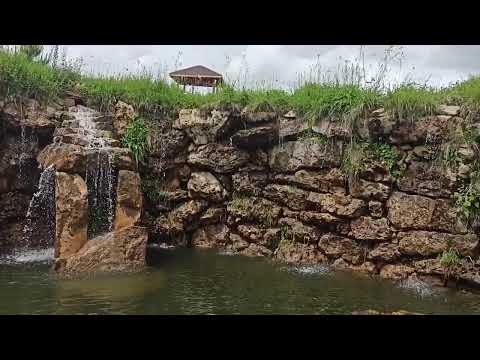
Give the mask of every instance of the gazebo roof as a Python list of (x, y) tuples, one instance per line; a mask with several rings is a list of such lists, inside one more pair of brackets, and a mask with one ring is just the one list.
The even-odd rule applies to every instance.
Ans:
[(198, 66), (193, 66), (188, 68), (175, 71), (169, 74), (172, 78), (183, 78), (187, 77), (198, 78), (198, 77), (203, 78), (212, 78), (221, 79), (222, 75), (212, 70), (205, 67), (206, 66), (196, 65)]

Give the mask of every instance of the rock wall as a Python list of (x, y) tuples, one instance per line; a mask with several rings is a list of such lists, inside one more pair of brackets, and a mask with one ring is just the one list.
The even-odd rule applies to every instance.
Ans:
[[(462, 224), (454, 206), (452, 196), (468, 175), (475, 153), (467, 143), (460, 146), (460, 163), (456, 170), (447, 170), (432, 158), (436, 147), (452, 130), (461, 126), (477, 126), (479, 123), (467, 124), (459, 115), (460, 107), (441, 107), (440, 114), (411, 121), (392, 119), (381, 109), (354, 124), (344, 120), (326, 119), (312, 126), (291, 112), (281, 117), (271, 113), (242, 113), (234, 111), (214, 111), (204, 115), (198, 110), (182, 110), (170, 129), (154, 136), (161, 145), (153, 149), (147, 165), (142, 168), (142, 179), (145, 191), (145, 216), (143, 220), (153, 241), (166, 241), (177, 245), (203, 247), (226, 247), (240, 254), (271, 257), (276, 260), (297, 263), (327, 263), (338, 269), (347, 269), (397, 280), (413, 276), (432, 280), (442, 275), (438, 257), (445, 249), (453, 247), (468, 260), (459, 271), (460, 279), (472, 285), (480, 285), (479, 241), (477, 235)], [(350, 141), (353, 135), (363, 145), (353, 148)], [(362, 153), (363, 158), (355, 163), (352, 159)], [(348, 164), (358, 167), (348, 172)]]

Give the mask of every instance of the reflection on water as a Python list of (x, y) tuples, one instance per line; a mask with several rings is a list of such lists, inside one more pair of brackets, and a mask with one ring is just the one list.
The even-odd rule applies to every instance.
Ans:
[(239, 256), (223, 256), (211, 250), (165, 249), (157, 247), (149, 257), (152, 266), (140, 273), (125, 275), (101, 275), (71, 280), (60, 280), (50, 270), (50, 264), (40, 263), (0, 262), (1, 314), (349, 314), (353, 311), (371, 309), (386, 311), (404, 310), (428, 314), (459, 314), (480, 313), (478, 295), (466, 294), (451, 291), (438, 293), (421, 282), (406, 282), (398, 286), (380, 279), (371, 279), (344, 273), (337, 273), (324, 266), (286, 266), (262, 259)]

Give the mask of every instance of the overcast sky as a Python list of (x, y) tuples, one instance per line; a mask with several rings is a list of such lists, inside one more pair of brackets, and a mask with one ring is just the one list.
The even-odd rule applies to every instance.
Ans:
[[(334, 71), (338, 65), (359, 56), (360, 45), (347, 46), (323, 45), (304, 46), (296, 45), (205, 45), (177, 46), (169, 45), (149, 46), (143, 45), (127, 46), (67, 45), (66, 49), (68, 57), (83, 58), (84, 70), (88, 72), (110, 74), (114, 73), (135, 72), (144, 67), (152, 71), (167, 73), (176, 69), (197, 65), (203, 65), (223, 74), (229, 79), (243, 81), (247, 79), (248, 84), (265, 82), (280, 87), (292, 86), (298, 79), (300, 73), (308, 73), (314, 64), (319, 64), (324, 72), (329, 69)], [(447, 85), (452, 82), (465, 79), (472, 75), (480, 74), (480, 46), (431, 46), (413, 45), (394, 48), (397, 55), (403, 52), (402, 61), (392, 61), (388, 79), (394, 82), (403, 81), (407, 76), (412, 80), (436, 86)], [(364, 55), (367, 77), (374, 76), (388, 46), (364, 46)]]

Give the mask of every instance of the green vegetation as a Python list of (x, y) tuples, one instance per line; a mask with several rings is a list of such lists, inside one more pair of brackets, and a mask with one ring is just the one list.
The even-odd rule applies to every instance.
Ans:
[(448, 280), (454, 275), (456, 274), (456, 269), (461, 263), (461, 259), (457, 252), (450, 248), (444, 251), (440, 257), (440, 263), (444, 270), (444, 286), (448, 285)]
[(252, 205), (249, 197), (234, 196), (232, 200), (229, 204), (230, 207), (237, 210), (246, 210)]
[(149, 133), (149, 129), (142, 118), (137, 117), (128, 127), (122, 137), (122, 144), (131, 150), (137, 163), (139, 162), (143, 162), (148, 152), (148, 147), (147, 138)]
[(203, 94), (186, 93), (177, 84), (169, 84), (157, 74), (147, 71), (134, 75), (130, 74), (111, 76), (90, 76), (80, 74), (81, 62), (66, 61), (65, 53), (60, 60), (58, 46), (54, 46), (47, 55), (41, 45), (24, 45), (14, 49), (0, 48), (0, 96), (23, 96), (41, 99), (52, 99), (74, 90), (88, 97), (103, 109), (110, 109), (118, 100), (122, 100), (134, 106), (140, 114), (173, 114), (181, 108), (222, 108), (237, 107), (247, 112), (264, 111), (282, 113), (292, 109), (312, 125), (322, 117), (352, 123), (357, 119), (367, 115), (370, 111), (382, 107), (400, 120), (410, 120), (427, 115), (433, 114), (441, 103), (466, 105), (472, 111), (478, 112), (480, 108), (480, 76), (443, 89), (435, 89), (420, 85), (407, 83), (388, 90), (383, 84), (388, 70), (388, 54), (375, 78), (370, 81), (366, 81), (364, 72), (357, 63), (348, 64), (337, 69), (338, 73), (333, 76), (311, 76), (304, 78), (300, 74), (298, 85), (291, 91), (287, 91), (262, 87), (251, 89), (235, 87), (227, 83), (215, 93)]
[(373, 160), (379, 160), (387, 168), (391, 176), (398, 179), (402, 174), (402, 171), (399, 165), (399, 161), (401, 160), (401, 156), (390, 144), (373, 142), (358, 142), (353, 139), (348, 145), (344, 152), (341, 168), (344, 173), (351, 178), (356, 178), (361, 172), (365, 170), (365, 164)]
[(142, 177), (142, 190), (146, 198), (150, 200), (155, 202), (159, 201), (165, 203), (168, 198), (168, 193), (162, 190), (163, 185), (162, 180), (154, 176), (148, 175)]
[(295, 242), (296, 233), (295, 235), (295, 233), (290, 226), (284, 224), (281, 228), (280, 237), (280, 241), (279, 246), (284, 247), (288, 247), (292, 246)]
[(327, 143), (328, 139), (326, 136), (320, 133), (316, 132), (311, 127), (306, 130), (300, 134), (299, 138), (302, 139), (312, 139), (313, 142), (319, 145), (323, 145)]
[(461, 191), (455, 192), (454, 196), (456, 203), (457, 210), (461, 218), (468, 226), (472, 225), (474, 221), (478, 219), (480, 215), (480, 190), (476, 182), (474, 181), (459, 190)]

